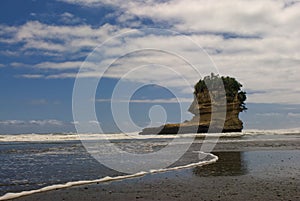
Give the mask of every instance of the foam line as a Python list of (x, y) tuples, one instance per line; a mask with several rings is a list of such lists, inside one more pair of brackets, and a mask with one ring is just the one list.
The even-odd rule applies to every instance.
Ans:
[(207, 137), (205, 136), (214, 137), (224, 137), (228, 138), (233, 137), (239, 137), (245, 135), (274, 135), (279, 134), (277, 135), (294, 134), (300, 134), (300, 129), (299, 128), (295, 129), (290, 129), (268, 130), (244, 130), (243, 132), (235, 133), (215, 133), (179, 134), (169, 135), (171, 134), (165, 135), (140, 135), (137, 133), (130, 133), (124, 134), (126, 133), (114, 134), (17, 134), (13, 135), (9, 134), (10, 135), (4, 134), (0, 135), (0, 142), (33, 142), (54, 141), (63, 141), (86, 140), (121, 140), (123, 139), (128, 140), (133, 139), (131, 140), (139, 139), (143, 140), (150, 139), (167, 139), (193, 137)]
[(17, 193), (7, 193), (4, 195), (0, 197), (0, 201), (4, 200), (13, 199), (29, 195), (48, 191), (60, 189), (67, 188), (74, 186), (91, 184), (96, 183), (100, 183), (120, 180), (143, 176), (147, 174), (160, 173), (168, 171), (177, 170), (187, 168), (191, 168), (191, 167), (207, 165), (216, 162), (218, 159), (218, 157), (210, 153), (199, 152), (200, 154), (204, 154), (209, 155), (213, 157), (211, 160), (207, 161), (201, 161), (197, 163), (192, 163), (187, 165), (161, 169), (146, 171), (148, 172), (139, 172), (134, 174), (121, 176), (111, 177), (108, 176), (106, 177), (94, 180), (90, 180), (78, 181), (70, 182), (63, 184), (58, 184), (44, 187), (40, 189), (25, 191)]

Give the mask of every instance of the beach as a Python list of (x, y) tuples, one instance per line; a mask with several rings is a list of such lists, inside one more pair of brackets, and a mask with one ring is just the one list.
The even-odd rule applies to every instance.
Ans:
[[(199, 167), (194, 167), (157, 173), (149, 173), (143, 176), (107, 182), (100, 182), (87, 185), (81, 185), (32, 194), (11, 200), (50, 200), (139, 200), (300, 200), (300, 135), (296, 134), (276, 135), (262, 135), (248, 136), (236, 139), (229, 139), (221, 140), (215, 147), (212, 153), (220, 158), (217, 162)], [(200, 144), (196, 141), (189, 150), (183, 157), (185, 161), (189, 161), (193, 156), (192, 151), (198, 149)]]
[(0, 101), (0, 201), (153, 201), (300, 201), (300, 0), (234, 0), (230, 1), (204, 0), (41, 0), (0, 0), (0, 85), (2, 89)]

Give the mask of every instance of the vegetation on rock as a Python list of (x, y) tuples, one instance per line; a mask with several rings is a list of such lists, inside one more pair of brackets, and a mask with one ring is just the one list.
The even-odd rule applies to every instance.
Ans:
[(224, 76), (221, 77), (212, 73), (211, 75), (199, 80), (194, 87), (194, 99), (188, 110), (195, 116), (190, 120), (175, 124), (166, 124), (159, 127), (145, 128), (140, 134), (165, 134), (188, 133), (224, 132), (241, 132), (243, 128), (243, 123), (239, 118), (239, 113), (247, 109), (245, 105), (246, 97), (246, 92), (241, 90), (242, 86), (236, 79), (228, 76), (224, 77)]
[(246, 96), (246, 92), (245, 92), (241, 90), (242, 84), (240, 83), (234, 78), (228, 76), (224, 77), (224, 76), (220, 77), (219, 75), (215, 75), (214, 73), (211, 73), (211, 75), (199, 80), (194, 87), (195, 90), (194, 93), (197, 97), (197, 94), (202, 93), (208, 91), (213, 91), (220, 90), (220, 88), (224, 86), (225, 91), (226, 93), (226, 97), (227, 103), (233, 102), (235, 98), (236, 97), (237, 97), (239, 102), (240, 102), (240, 107), (241, 111), (247, 110), (246, 105), (245, 107)]

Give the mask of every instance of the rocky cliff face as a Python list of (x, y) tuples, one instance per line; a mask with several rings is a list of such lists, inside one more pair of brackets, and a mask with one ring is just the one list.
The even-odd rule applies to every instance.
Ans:
[[(213, 79), (222, 79), (224, 86), (223, 90), (221, 90), (217, 87), (210, 87), (210, 91), (203, 83), (200, 83), (204, 81), (201, 80), (195, 85), (194, 100), (189, 108), (189, 112), (195, 115), (190, 121), (185, 121), (184, 123), (172, 124), (168, 124), (153, 128), (146, 128), (139, 134), (165, 134), (188, 133), (199, 133), (214, 132), (241, 132), (243, 128), (243, 122), (239, 118), (239, 113), (246, 109), (244, 105), (244, 101), (246, 100), (245, 92), (239, 90), (243, 86), (233, 78), (225, 77), (219, 77), (212, 74), (210, 77), (205, 77), (211, 81)], [(206, 84), (209, 83), (206, 79)]]
[[(195, 115), (190, 121), (186, 122), (188, 124), (197, 124), (200, 126), (209, 126), (212, 122), (212, 105), (218, 103), (211, 101), (211, 99), (208, 91), (203, 91), (205, 92), (196, 94), (194, 100), (189, 109), (189, 111)], [(239, 114), (242, 110), (240, 107), (241, 103), (238, 99), (238, 94), (236, 94), (232, 101), (228, 100), (228, 98), (226, 102), (223, 102), (227, 105), (218, 105), (218, 107), (220, 111), (216, 110), (214, 113), (215, 117), (215, 121), (217, 121), (220, 116), (224, 117), (224, 110), (226, 110), (225, 119), (223, 128), (223, 132), (230, 132), (234, 131), (239, 132), (241, 131), (243, 127), (243, 123), (239, 118)], [(220, 124), (222, 124), (222, 119), (221, 122)], [(223, 125), (218, 125), (221, 126)]]

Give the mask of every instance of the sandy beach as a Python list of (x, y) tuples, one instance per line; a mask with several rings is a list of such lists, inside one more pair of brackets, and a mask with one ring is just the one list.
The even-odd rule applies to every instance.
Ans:
[[(213, 153), (220, 158), (216, 163), (205, 166), (153, 174), (148, 174), (144, 176), (112, 182), (97, 183), (89, 185), (85, 185), (39, 193), (14, 199), (19, 201), (36, 200), (36, 201), (69, 200), (138, 200), (231, 200), (300, 200), (300, 142), (299, 135), (291, 135), (288, 137), (282, 138), (277, 136), (272, 138), (264, 139), (258, 139), (254, 137), (236, 142), (233, 140), (224, 141), (216, 146)], [(200, 145), (196, 143), (191, 146), (191, 151)], [(185, 157), (189, 157), (188, 153)]]
[(15, 0), (0, 0), (0, 84), (2, 88), (0, 102), (0, 201), (151, 201), (300, 201), (300, 16), (300, 0), (233, 0), (225, 1), (209, 0)]

